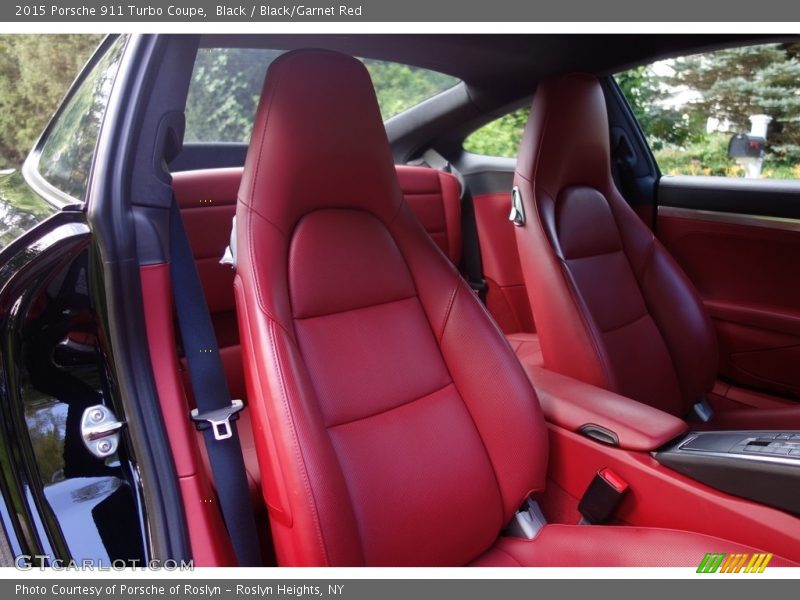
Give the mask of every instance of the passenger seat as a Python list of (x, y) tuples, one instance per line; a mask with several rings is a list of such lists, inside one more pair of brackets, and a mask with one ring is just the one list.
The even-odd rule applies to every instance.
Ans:
[[(620, 195), (612, 177), (607, 110), (602, 86), (592, 74), (571, 73), (539, 83), (518, 156), (514, 184), (521, 202), (520, 221), (515, 229), (520, 259), (544, 354), (547, 369), (614, 392), (682, 418), (709, 412), (703, 400), (711, 390), (718, 372), (717, 342), (711, 319), (692, 283), (650, 230)], [(800, 427), (800, 405), (785, 408), (727, 410), (714, 414), (707, 426), (717, 429), (794, 429)]]

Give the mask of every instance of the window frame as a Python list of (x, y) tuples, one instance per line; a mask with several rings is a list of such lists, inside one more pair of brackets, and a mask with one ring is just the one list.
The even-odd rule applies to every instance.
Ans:
[[(76, 198), (60, 189), (47, 180), (40, 172), (39, 165), (43, 148), (70, 101), (100, 60), (104, 57), (112, 45), (122, 36), (118, 34), (109, 34), (101, 42), (71, 85), (52, 116), (23, 164), (21, 172), (29, 187), (51, 204), (60, 209), (72, 205), (84, 206), (86, 201), (82, 199)], [(96, 158), (97, 144), (90, 163), (90, 172), (87, 179), (91, 177), (90, 173), (94, 168), (94, 162)], [(100, 124), (101, 130), (106, 116), (105, 111)], [(119, 60), (124, 60), (125, 46), (122, 50), (123, 57)], [(124, 43), (127, 44), (127, 38)]]

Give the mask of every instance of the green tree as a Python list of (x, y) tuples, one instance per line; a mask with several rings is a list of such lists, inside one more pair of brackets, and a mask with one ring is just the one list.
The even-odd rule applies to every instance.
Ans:
[(652, 148), (657, 150), (670, 145), (683, 145), (692, 141), (697, 141), (704, 130), (704, 123), (698, 123), (698, 115), (678, 109), (667, 104), (672, 92), (662, 76), (658, 75), (651, 66), (641, 66), (618, 74), (615, 78), (623, 93), (627, 99)]
[(728, 49), (676, 59), (672, 64), (675, 74), (664, 79), (669, 85), (684, 86), (698, 92), (698, 98), (688, 103), (684, 109), (697, 119), (711, 117), (730, 122), (736, 131), (750, 131), (749, 115), (763, 113), (772, 117), (768, 139), (768, 158), (778, 164), (800, 163), (800, 47), (796, 44), (768, 44)]
[(197, 56), (188, 95), (186, 110), (186, 141), (241, 142), (248, 142), (267, 67), (279, 55), (281, 51), (260, 49), (210, 48), (200, 50)]
[(76, 76), (102, 38), (97, 35), (38, 35), (0, 35), (0, 167), (18, 167), (31, 148)]
[(516, 158), (530, 111), (530, 107), (526, 106), (494, 120), (475, 131), (466, 138), (463, 145), (464, 149), (477, 154), (510, 158)]
[(382, 117), (386, 120), (442, 92), (458, 83), (458, 79), (445, 74), (397, 63), (367, 59), (364, 62), (370, 74), (376, 93)]
[[(282, 51), (265, 49), (209, 48), (198, 52), (188, 95), (186, 111), (186, 141), (245, 142), (249, 140), (251, 129), (267, 68), (272, 61), (280, 55)], [(366, 59), (364, 63), (370, 73), (384, 120), (396, 115), (456, 84), (459, 80), (447, 75), (397, 63)]]

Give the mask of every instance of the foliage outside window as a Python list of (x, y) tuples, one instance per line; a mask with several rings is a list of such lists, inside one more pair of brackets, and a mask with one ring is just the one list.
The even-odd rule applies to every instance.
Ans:
[(387, 120), (456, 85), (460, 80), (448, 75), (420, 68), (402, 64), (376, 60), (364, 59), (365, 64), (370, 74), (376, 93), (382, 117)]
[(282, 53), (276, 50), (223, 48), (217, 49), (205, 48), (198, 51), (188, 95), (186, 110), (186, 142), (248, 142), (261, 90), (268, 65)]
[(761, 174), (763, 178), (800, 179), (800, 43), (782, 43), (734, 48), (663, 61), (617, 74), (616, 79), (640, 123), (662, 172), (669, 175), (710, 175), (736, 177), (744, 176), (744, 169), (727, 155), (729, 139), (736, 133), (750, 132), (750, 115), (765, 114), (772, 117), (768, 132), (766, 152)]
[(28, 34), (0, 35), (0, 168), (18, 168), (28, 154), (72, 82), (102, 39), (100, 35)]
[[(186, 141), (191, 142), (248, 142), (263, 82), (269, 65), (282, 51), (265, 49), (205, 48), (198, 52), (188, 96), (186, 111)], [(386, 120), (454, 86), (459, 80), (451, 76), (403, 64), (367, 59), (363, 59), (374, 84), (382, 116)]]
[(487, 124), (475, 131), (466, 138), (463, 144), (464, 149), (470, 152), (483, 155), (512, 158), (516, 157), (526, 123), (531, 109), (526, 106), (503, 116)]
[(110, 47), (75, 91), (52, 127), (44, 144), (39, 162), (39, 172), (50, 184), (72, 197), (80, 200), (85, 197), (89, 174), (100, 128), (108, 100), (118, 68), (124, 45), (124, 38), (121, 37)]

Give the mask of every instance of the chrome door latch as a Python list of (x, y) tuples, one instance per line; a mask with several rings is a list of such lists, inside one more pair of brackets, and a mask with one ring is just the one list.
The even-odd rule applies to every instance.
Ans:
[(525, 222), (525, 213), (521, 193), (518, 187), (514, 186), (512, 190), (512, 194), (511, 211), (509, 215), (509, 219), (515, 226), (520, 227), (524, 226)]
[(112, 410), (103, 405), (99, 404), (84, 409), (81, 421), (81, 437), (85, 446), (95, 457), (103, 459), (112, 455), (117, 451), (119, 444), (119, 432), (123, 425), (116, 417)]

